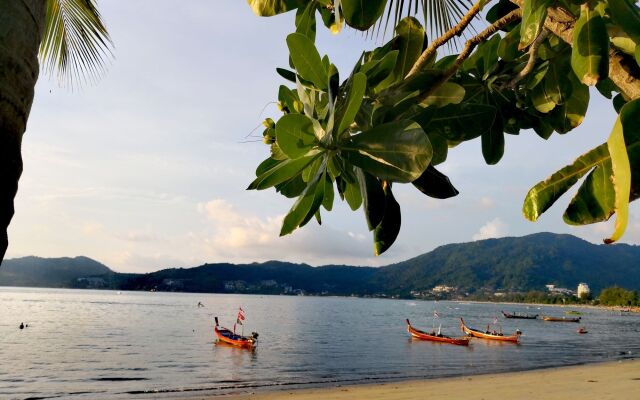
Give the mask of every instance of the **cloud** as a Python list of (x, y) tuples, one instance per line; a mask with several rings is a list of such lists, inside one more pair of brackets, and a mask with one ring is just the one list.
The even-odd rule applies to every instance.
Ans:
[(296, 262), (306, 262), (314, 265), (332, 263), (347, 263), (368, 264), (373, 259), (370, 238), (362, 233), (338, 230), (326, 225), (321, 227), (313, 220), (306, 226), (285, 237), (278, 237), (284, 215), (260, 217), (242, 213), (226, 200), (215, 199), (198, 205), (198, 211), (206, 215), (211, 224), (207, 232), (201, 235), (194, 234), (194, 239), (199, 240), (208, 258), (244, 262), (263, 261), (275, 259)]
[(495, 206), (495, 202), (492, 198), (487, 196), (483, 196), (480, 200), (479, 202), (479, 206), (482, 208), (487, 209), (493, 208)]
[(473, 235), (472, 240), (480, 240), (492, 238), (497, 238), (502, 237), (506, 235), (508, 231), (508, 227), (500, 218), (496, 218), (490, 221), (489, 221), (482, 226), (477, 233)]

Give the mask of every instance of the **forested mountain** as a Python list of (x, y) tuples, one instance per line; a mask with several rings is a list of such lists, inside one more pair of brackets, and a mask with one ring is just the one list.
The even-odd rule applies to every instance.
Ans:
[(299, 293), (346, 295), (407, 295), (412, 291), (426, 292), (438, 285), (456, 286), (458, 293), (490, 293), (494, 291), (521, 292), (532, 290), (544, 290), (547, 283), (574, 289), (579, 282), (587, 282), (595, 293), (607, 286), (618, 285), (631, 289), (640, 289), (640, 246), (622, 245), (596, 245), (570, 235), (540, 233), (523, 237), (512, 237), (441, 246), (433, 251), (399, 263), (379, 268), (331, 265), (318, 267), (275, 261), (239, 265), (224, 263), (204, 265), (192, 268), (172, 268), (146, 274), (123, 274), (114, 272), (102, 264), (85, 257), (50, 259), (28, 257), (6, 261), (0, 269), (0, 285), (17, 286), (104, 288), (127, 290), (161, 290), (172, 291), (294, 294)]

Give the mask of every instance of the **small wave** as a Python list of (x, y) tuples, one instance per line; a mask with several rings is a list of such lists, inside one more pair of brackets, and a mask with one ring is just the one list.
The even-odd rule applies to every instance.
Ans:
[(100, 378), (93, 378), (90, 380), (97, 381), (110, 381), (114, 382), (127, 381), (142, 381), (149, 380), (149, 378), (137, 377), (102, 377)]

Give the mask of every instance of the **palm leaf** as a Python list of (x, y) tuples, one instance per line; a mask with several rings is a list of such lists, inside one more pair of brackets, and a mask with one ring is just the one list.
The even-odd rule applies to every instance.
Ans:
[(410, 15), (417, 15), (421, 9), (428, 35), (431, 39), (438, 37), (456, 25), (462, 17), (466, 14), (473, 4), (472, 0), (389, 0), (387, 6), (387, 10), (372, 29), (371, 33), (376, 31), (385, 35), (390, 21), (395, 27), (401, 19)]
[(51, 76), (56, 75), (61, 84), (69, 83), (71, 87), (87, 82), (94, 83), (98, 80), (106, 68), (106, 60), (112, 57), (112, 42), (96, 6), (96, 0), (46, 0), (46, 12), (45, 29), (39, 52), (39, 58), (44, 70)]

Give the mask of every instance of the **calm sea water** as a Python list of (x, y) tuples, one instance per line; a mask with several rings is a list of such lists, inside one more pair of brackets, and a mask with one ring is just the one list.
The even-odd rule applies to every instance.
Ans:
[[(164, 394), (221, 394), (294, 387), (317, 386), (450, 376), (540, 368), (636, 357), (640, 354), (640, 315), (618, 315), (604, 310), (583, 309), (583, 325), (590, 331), (586, 336), (576, 334), (577, 324), (522, 320), (506, 320), (499, 316), (501, 310), (548, 314), (562, 316), (566, 310), (580, 308), (534, 307), (508, 305), (373, 299), (162, 293), (0, 288), (0, 398), (149, 398)], [(469, 348), (410, 340), (403, 319), (410, 318), (415, 326), (432, 329), (434, 309), (441, 315), (437, 322), (446, 334), (459, 335), (459, 317), (464, 317), (470, 327), (484, 327), (496, 317), (506, 333), (518, 328), (523, 331), (522, 344), (516, 345), (474, 340)], [(212, 317), (218, 315), (223, 325), (232, 326), (238, 306), (242, 306), (247, 314), (246, 330), (260, 332), (260, 344), (254, 352), (215, 344)], [(23, 330), (17, 329), (22, 321), (30, 326)], [(197, 308), (199, 300), (207, 307)]]

